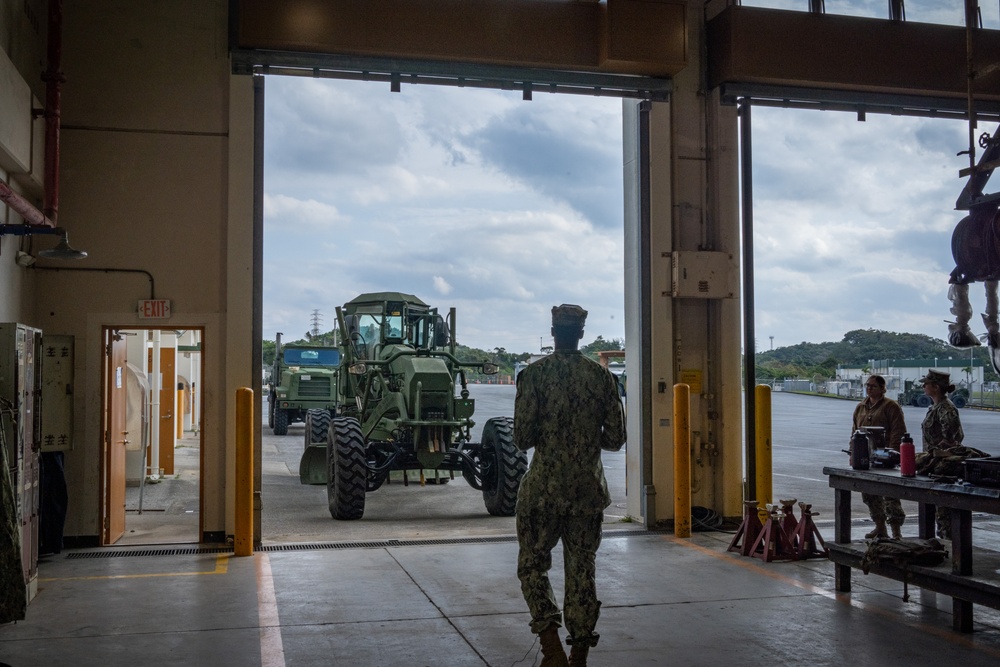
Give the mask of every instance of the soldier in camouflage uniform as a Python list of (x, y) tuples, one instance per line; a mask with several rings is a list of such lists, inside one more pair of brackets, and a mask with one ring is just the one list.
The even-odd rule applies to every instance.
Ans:
[[(884, 447), (898, 451), (900, 442), (906, 430), (903, 411), (897, 402), (885, 397), (886, 389), (885, 379), (880, 375), (870, 375), (866, 382), (866, 399), (858, 404), (854, 410), (852, 433), (867, 426), (884, 428), (885, 437)], [(862, 493), (862, 498), (876, 527), (866, 534), (865, 538), (888, 537), (887, 522), (891, 529), (893, 539), (901, 539), (901, 527), (905, 520), (905, 515), (899, 499), (872, 494)]]
[(558, 637), (561, 615), (548, 578), (552, 549), (562, 539), (565, 577), (564, 615), (571, 651), (568, 665), (585, 665), (589, 648), (598, 643), (599, 635), (595, 632), (600, 603), (596, 596), (595, 573), (596, 552), (601, 542), (603, 511), (611, 502), (601, 461), (601, 450), (619, 451), (625, 440), (623, 413), (616, 377), (577, 350), (587, 313), (580, 306), (563, 304), (552, 309), (553, 354), (526, 367), (517, 378), (514, 437), (520, 450), (535, 449), (531, 464), (521, 483), (516, 508), (519, 548), (518, 577), (531, 614), (531, 631), (540, 635), (545, 667), (568, 664)]
[[(957, 408), (947, 396), (956, 389), (950, 382), (950, 374), (928, 369), (927, 375), (919, 381), (923, 384), (925, 394), (931, 398), (932, 402), (922, 423), (922, 451), (931, 452), (937, 449), (952, 447), (961, 444), (964, 438), (964, 433)], [(938, 507), (936, 515), (938, 536), (947, 539), (951, 538), (950, 509)]]

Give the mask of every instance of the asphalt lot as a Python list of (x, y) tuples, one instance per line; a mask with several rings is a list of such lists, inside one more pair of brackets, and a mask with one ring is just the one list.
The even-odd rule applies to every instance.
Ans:
[[(304, 425), (294, 423), (286, 436), (273, 436), (265, 424), (263, 440), (262, 534), (264, 543), (443, 538), (462, 536), (510, 535), (514, 532), (514, 518), (492, 517), (486, 511), (480, 493), (468, 486), (460, 476), (442, 485), (429, 484), (423, 487), (411, 479), (409, 487), (395, 482), (367, 495), (364, 518), (356, 521), (335, 521), (329, 516), (325, 486), (303, 486), (298, 481), (298, 467), (304, 446)], [(848, 446), (854, 401), (777, 392), (772, 395), (773, 500), (793, 498), (812, 505), (819, 525), (832, 523), (834, 495), (822, 473), (823, 466), (847, 466), (847, 455), (840, 451)], [(625, 451), (616, 453), (605, 452), (603, 459), (613, 503), (606, 513), (606, 529), (634, 529), (637, 525), (621, 521), (625, 515)], [(966, 408), (961, 411), (967, 444), (1000, 456), (1000, 441), (996, 436), (1000, 422), (1000, 413)], [(515, 389), (512, 385), (470, 385), (471, 396), (477, 401), (475, 438), (488, 417), (512, 415)], [(906, 406), (903, 413), (919, 450), (920, 424), (926, 409)], [(856, 518), (867, 518), (866, 510), (858, 498), (853, 507)], [(915, 515), (916, 508), (903, 505), (907, 512)]]

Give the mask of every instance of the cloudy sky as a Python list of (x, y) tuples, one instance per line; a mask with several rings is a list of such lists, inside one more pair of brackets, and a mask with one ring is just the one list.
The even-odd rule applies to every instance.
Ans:
[[(537, 93), (529, 103), (513, 92), (404, 85), (400, 93), (390, 93), (388, 84), (271, 76), (266, 79), (264, 336), (299, 337), (310, 329), (313, 310), (319, 310), (322, 330), (332, 329), (336, 306), (365, 291), (407, 291), (442, 309), (458, 308), (458, 341), (470, 346), (534, 352), (549, 343), (550, 306), (564, 302), (579, 303), (590, 311), (585, 338), (624, 338), (622, 146), (621, 100)], [(865, 123), (846, 113), (755, 108), (753, 113), (757, 349), (800, 343), (840, 340), (849, 329), (874, 328), (946, 337), (947, 277), (952, 268), (951, 232), (962, 216), (953, 206), (963, 185), (957, 171), (967, 165), (968, 127), (963, 121), (903, 118), (869, 114)], [(907, 1), (907, 19), (961, 25), (962, 0)], [(826, 12), (885, 17), (885, 0), (849, 3), (826, 0)], [(743, 2), (747, 5), (801, 8), (807, 2)], [(997, 28), (997, 5), (983, 8), (985, 26)], [(981, 287), (971, 287), (974, 312), (981, 312), (985, 301)]]

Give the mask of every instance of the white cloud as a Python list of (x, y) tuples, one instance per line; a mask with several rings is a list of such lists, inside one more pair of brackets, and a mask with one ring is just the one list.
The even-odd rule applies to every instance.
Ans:
[(442, 276), (433, 276), (433, 282), (434, 288), (436, 292), (442, 295), (446, 295), (450, 294), (453, 288)]

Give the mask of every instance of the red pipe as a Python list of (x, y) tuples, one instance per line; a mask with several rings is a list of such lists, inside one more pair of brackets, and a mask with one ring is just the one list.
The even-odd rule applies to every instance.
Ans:
[(12, 190), (7, 183), (0, 181), (0, 199), (12, 209), (21, 215), (27, 225), (32, 226), (49, 227), (53, 228), (56, 227), (56, 223), (47, 217), (30, 202), (20, 195)]
[(62, 0), (49, 0), (47, 52), (47, 69), (42, 78), (46, 83), (46, 99), (45, 118), (46, 124), (45, 147), (44, 194), (43, 210), (45, 217), (51, 220), (54, 226), (58, 218), (59, 192), (60, 128), (61, 104), (61, 87), (66, 78), (61, 71), (62, 31)]

